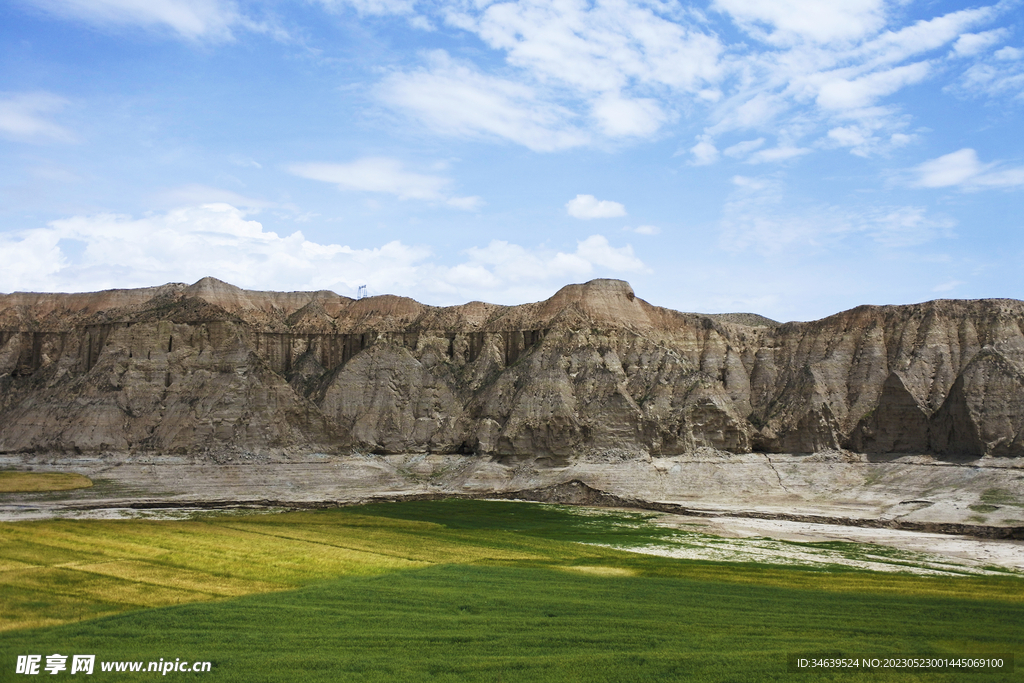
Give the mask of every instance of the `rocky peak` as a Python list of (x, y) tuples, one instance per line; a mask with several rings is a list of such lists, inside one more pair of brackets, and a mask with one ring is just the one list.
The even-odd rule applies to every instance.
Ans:
[(246, 290), (209, 276), (183, 289), (182, 294), (186, 296), (200, 298), (231, 313), (242, 314), (247, 311), (259, 311), (265, 313), (277, 312), (286, 317), (291, 315), (306, 306), (315, 299), (320, 299), (325, 309), (338, 308), (338, 304), (344, 304), (353, 301), (346, 297), (342, 297), (332, 292), (320, 291), (279, 292)]
[(551, 320), (567, 308), (574, 308), (593, 322), (599, 324), (638, 329), (651, 327), (652, 323), (650, 317), (628, 282), (614, 279), (595, 279), (583, 284), (574, 284), (563, 287), (552, 297), (540, 305), (538, 316), (545, 322)]

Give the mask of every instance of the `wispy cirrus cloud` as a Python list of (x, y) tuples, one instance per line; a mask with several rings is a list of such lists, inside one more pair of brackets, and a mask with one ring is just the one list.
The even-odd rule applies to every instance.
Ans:
[(277, 208), (279, 204), (262, 198), (246, 196), (232, 190), (195, 183), (191, 183), (165, 190), (156, 196), (165, 206), (191, 206), (209, 204), (228, 204), (246, 210), (258, 210), (268, 208)]
[(960, 35), (954, 43), (952, 52), (954, 56), (961, 57), (973, 56), (1005, 41), (1012, 34), (1006, 27), (977, 33), (967, 33)]
[(7, 138), (22, 141), (41, 141), (45, 140), (67, 142), (76, 140), (74, 134), (68, 129), (53, 122), (50, 117), (68, 105), (68, 100), (48, 92), (31, 92), (29, 93), (8, 93), (0, 94), (0, 134)]
[(253, 24), (241, 14), (236, 4), (231, 0), (22, 0), (27, 3), (58, 17), (81, 21), (100, 26), (137, 26), (150, 29), (162, 29), (169, 30), (180, 37), (191, 40), (231, 40), (235, 28)]
[(884, 249), (901, 249), (918, 246), (940, 239), (952, 237), (955, 222), (949, 218), (931, 216), (925, 208), (917, 206), (875, 206), (860, 208), (803, 202), (791, 196), (782, 181), (774, 177), (733, 176), (734, 190), (723, 209), (719, 243), (724, 250), (734, 252), (753, 250), (767, 254), (806, 252), (828, 252), (844, 241), (857, 240)]
[(396, 71), (384, 79), (377, 88), (378, 95), (385, 102), (410, 114), (434, 130), (441, 133), (464, 137), (503, 139), (522, 145), (534, 151), (548, 152), (580, 146), (588, 143), (592, 137), (577, 125), (577, 116), (572, 110), (546, 98), (536, 86), (485, 73), (473, 65), (455, 60), (442, 50), (428, 53), (424, 67), (410, 71)]
[(967, 68), (956, 82), (945, 88), (950, 92), (965, 98), (1007, 99), (1011, 100), (1024, 101), (1024, 49), (1010, 46), (1006, 46), (979, 56), (976, 62)]
[(885, 25), (886, 9), (884, 0), (850, 0), (840, 3), (824, 3), (813, 0), (715, 0), (713, 7), (719, 11), (729, 14), (741, 29), (749, 35), (769, 44), (785, 46), (806, 42), (822, 44), (838, 42), (852, 42), (875, 33)]
[(330, 9), (350, 8), (361, 15), (381, 16), (392, 15), (404, 15), (413, 14), (416, 2), (412, 0), (319, 0), (320, 4)]
[[(880, 106), (884, 99), (940, 73), (932, 53), (1008, 10), (1002, 5), (961, 10), (900, 27), (890, 16), (883, 3), (869, 2), (846, 4), (813, 3), (817, 9), (804, 8), (811, 17), (817, 12), (830, 12), (839, 23), (822, 22), (820, 35), (814, 27), (801, 28), (800, 20), (781, 17), (782, 8), (806, 4), (796, 0), (767, 7), (767, 3), (736, 1), (715, 6), (736, 12), (733, 16), (749, 35), (777, 48), (730, 55), (729, 66), (741, 76), (737, 84), (709, 114), (709, 122), (693, 151), (697, 161), (709, 159), (708, 151), (717, 139), (749, 131), (778, 134), (781, 148), (798, 148), (844, 146), (861, 156), (902, 145), (910, 140), (902, 110), (892, 106)], [(798, 139), (815, 136), (814, 145), (798, 144)], [(760, 18), (760, 24), (743, 20), (750, 14)], [(835, 32), (844, 39), (823, 40)], [(844, 14), (862, 12), (859, 19)], [(841, 22), (849, 22), (849, 30), (841, 27)]]
[[(730, 155), (756, 163), (779, 162), (822, 148), (846, 147), (856, 155), (867, 156), (907, 144), (913, 137), (902, 108), (884, 102), (909, 87), (934, 79), (948, 68), (935, 51), (945, 49), (967, 68), (1009, 35), (1006, 29), (978, 30), (1011, 9), (1006, 1), (909, 22), (904, 11), (885, 0), (854, 0), (844, 3), (825, 3), (814, 0), (715, 0), (709, 13), (669, 4), (629, 0), (589, 3), (508, 0), (503, 2), (455, 4), (435, 13), (424, 5), (415, 8), (425, 16), (475, 35), (503, 59), (502, 63), (458, 61), (443, 52), (428, 53), (421, 68), (395, 70), (381, 82), (378, 94), (389, 105), (406, 112), (440, 133), (505, 139), (537, 151), (554, 151), (617, 140), (653, 138), (677, 121), (703, 125), (690, 150), (693, 165), (711, 165), (723, 158), (720, 148), (732, 149), (750, 137), (769, 138), (761, 151)], [(740, 37), (728, 41), (723, 37), (738, 30)], [(979, 82), (988, 76), (976, 71), (973, 78)], [(409, 11), (404, 3), (393, 11)]]
[(1009, 166), (1001, 162), (982, 163), (975, 150), (970, 148), (965, 148), (955, 152), (924, 162), (912, 170), (912, 186), (924, 188), (935, 188), (958, 187), (967, 190), (1024, 187), (1024, 166)]
[(499, 76), (436, 52), (428, 54), (425, 69), (397, 72), (385, 79), (380, 92), (385, 101), (411, 113), (433, 128), (458, 135), (483, 134), (504, 138), (538, 151), (552, 151), (612, 139), (650, 137), (677, 117), (676, 106), (667, 95), (678, 90), (708, 102), (721, 97), (712, 82), (720, 77), (719, 55), (723, 48), (716, 37), (659, 14), (657, 7), (635, 2), (582, 4), (523, 1), (491, 4), (479, 10), (468, 5), (445, 11), (444, 22), (474, 34), (494, 50), (504, 53), (509, 67)]
[(343, 190), (391, 194), (402, 200), (410, 199), (444, 203), (459, 209), (472, 210), (482, 205), (484, 201), (478, 197), (461, 197), (450, 194), (447, 190), (452, 181), (446, 177), (407, 170), (402, 162), (394, 159), (379, 157), (369, 157), (346, 163), (313, 162), (293, 163), (286, 168), (290, 173), (305, 178), (334, 184)]
[(642, 225), (634, 227), (624, 227), (623, 230), (632, 232), (643, 235), (652, 236), (657, 235), (661, 233), (661, 228), (651, 225)]

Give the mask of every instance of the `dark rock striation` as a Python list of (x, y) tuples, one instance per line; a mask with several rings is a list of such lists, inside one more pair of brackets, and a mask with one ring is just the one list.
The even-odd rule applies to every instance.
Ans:
[(562, 457), (601, 450), (670, 455), (706, 447), (735, 452), (811, 452), (843, 448), (869, 453), (928, 453), (951, 458), (1024, 455), (1024, 303), (1015, 300), (937, 301), (905, 306), (862, 306), (815, 322), (779, 324), (756, 315), (696, 315), (655, 307), (636, 297), (627, 283), (608, 279), (567, 286), (546, 301), (510, 307), (475, 302), (448, 308), (430, 307), (396, 295), (354, 300), (329, 292), (255, 293), (207, 277), (196, 284), (78, 294), (0, 294), (0, 452), (153, 452), (196, 453), (283, 447), (325, 452), (530, 454)]

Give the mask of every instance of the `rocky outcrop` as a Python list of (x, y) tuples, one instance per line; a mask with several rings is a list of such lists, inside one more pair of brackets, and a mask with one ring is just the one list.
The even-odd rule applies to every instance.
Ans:
[(928, 411), (907, 387), (899, 373), (893, 371), (885, 381), (876, 408), (859, 421), (850, 440), (853, 449), (864, 452), (883, 453), (918, 453), (927, 452), (930, 444), (929, 437), (930, 424)]
[(0, 452), (215, 452), (287, 447), (324, 452), (533, 454), (559, 457), (602, 451), (672, 455), (705, 447), (734, 452), (812, 452), (842, 448), (871, 453), (933, 453), (947, 458), (1024, 455), (1024, 303), (1014, 300), (936, 301), (906, 306), (864, 306), (814, 322), (780, 324), (752, 314), (697, 315), (655, 307), (636, 297), (627, 283), (606, 279), (566, 287), (546, 301), (509, 307), (478, 302), (440, 309), (394, 295), (354, 300), (328, 292), (254, 293), (207, 277), (196, 284), (82, 294), (0, 294)]

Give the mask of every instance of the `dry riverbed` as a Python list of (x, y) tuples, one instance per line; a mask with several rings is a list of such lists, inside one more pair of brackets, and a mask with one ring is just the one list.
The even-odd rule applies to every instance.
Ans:
[[(625, 500), (646, 501), (683, 510), (684, 514), (650, 514), (648, 521), (680, 530), (674, 543), (629, 550), (685, 558), (950, 574), (1024, 572), (1024, 542), (906, 530), (911, 527), (950, 531), (962, 527), (976, 537), (994, 531), (1024, 538), (1024, 463), (1019, 459), (988, 458), (955, 463), (918, 455), (874, 461), (862, 455), (837, 451), (808, 455), (727, 454), (705, 449), (692, 454), (662, 458), (610, 451), (579, 458), (498, 458), (456, 455), (338, 455), (287, 453), (245, 453), (200, 457), (157, 455), (64, 456), (0, 455), (0, 470), (77, 473), (93, 479), (94, 487), (72, 491), (0, 494), (0, 521), (61, 518), (182, 517), (213, 509), (233, 512), (356, 503), (372, 499), (454, 495), (479, 497), (495, 493), (563, 486), (572, 480)], [(905, 529), (868, 527), (892, 523)], [(555, 502), (589, 503), (584, 499)]]
[(628, 548), (632, 551), (678, 558), (741, 562), (759, 562), (823, 567), (835, 565), (880, 571), (897, 571), (921, 574), (1001, 574), (1007, 571), (1024, 573), (1024, 542), (1012, 540), (993, 540), (943, 534), (778, 520), (725, 517), (696, 519), (663, 513), (653, 521), (657, 524), (686, 532), (684, 546), (653, 546)]

